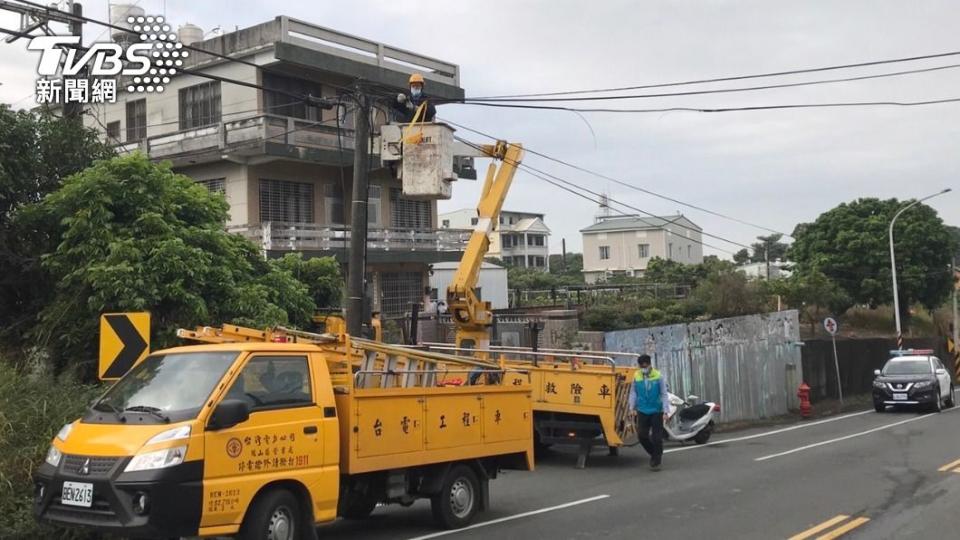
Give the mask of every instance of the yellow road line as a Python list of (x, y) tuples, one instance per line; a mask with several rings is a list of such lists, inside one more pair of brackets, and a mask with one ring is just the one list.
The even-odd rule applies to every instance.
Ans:
[(832, 540), (838, 538), (848, 532), (864, 524), (869, 521), (869, 518), (863, 517), (855, 519), (832, 531), (824, 535), (818, 537), (816, 540)]
[(789, 538), (788, 540), (804, 540), (811, 537), (820, 532), (848, 519), (851, 516), (845, 515), (839, 515), (835, 517)]
[(943, 466), (938, 469), (938, 471), (943, 472), (954, 468), (958, 466), (960, 466), (960, 459)]

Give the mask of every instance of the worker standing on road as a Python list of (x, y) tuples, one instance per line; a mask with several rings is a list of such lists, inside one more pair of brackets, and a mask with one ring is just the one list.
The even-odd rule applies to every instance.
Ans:
[(415, 113), (421, 103), (426, 102), (426, 109), (422, 121), (433, 122), (436, 112), (436, 108), (427, 98), (424, 93), (424, 79), (422, 75), (418, 73), (413, 73), (409, 79), (409, 95), (400, 92), (392, 106), (394, 111), (395, 121), (402, 123), (409, 123), (413, 121)]
[(651, 359), (649, 355), (644, 354), (638, 357), (638, 369), (635, 375), (629, 398), (629, 409), (635, 420), (639, 442), (650, 456), (650, 468), (657, 471), (660, 467), (663, 451), (663, 426), (668, 417), (669, 401), (666, 385), (661, 372), (651, 367)]

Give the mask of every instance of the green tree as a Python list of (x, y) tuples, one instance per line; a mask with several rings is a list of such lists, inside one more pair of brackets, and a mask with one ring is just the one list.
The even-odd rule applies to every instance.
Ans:
[[(807, 274), (818, 271), (838, 283), (854, 303), (868, 304), (873, 307), (892, 302), (892, 294), (888, 239), (888, 229), (891, 219), (904, 203), (895, 199), (882, 200), (868, 198), (842, 204), (822, 214), (812, 223), (798, 225), (793, 235), (795, 240), (788, 254), (798, 273)], [(935, 211), (928, 206), (921, 204), (910, 209), (899, 217), (894, 230), (901, 318), (909, 324), (909, 306), (918, 302), (931, 311), (940, 306), (950, 293), (953, 282), (948, 266), (957, 244)]]
[(583, 267), (583, 257), (581, 253), (567, 253), (565, 261), (562, 254), (549, 255), (550, 265), (550, 273), (562, 278), (567, 284), (583, 284), (584, 282), (582, 271)]
[(811, 325), (811, 333), (815, 330), (816, 326), (828, 315), (840, 316), (853, 305), (851, 298), (842, 287), (818, 270), (804, 273), (796, 272), (787, 278), (770, 282), (771, 293), (780, 295), (787, 305), (798, 310), (801, 321)]
[(743, 248), (737, 252), (733, 256), (733, 260), (735, 264), (739, 265), (743, 265), (751, 262), (751, 257), (750, 252), (747, 248)]
[(691, 294), (690, 302), (693, 310), (704, 312), (712, 318), (720, 318), (746, 315), (762, 312), (767, 308), (761, 284), (749, 281), (742, 272), (732, 270), (712, 274), (699, 283)]
[(290, 253), (279, 259), (271, 261), (276, 266), (289, 272), (308, 287), (310, 296), (318, 308), (335, 308), (341, 306), (344, 286), (344, 282), (340, 272), (340, 267), (335, 258), (331, 257), (318, 257), (306, 259), (299, 253)]
[(788, 251), (789, 245), (781, 241), (783, 235), (778, 233), (774, 233), (766, 236), (757, 236), (758, 242), (751, 244), (752, 253), (751, 262), (760, 262), (780, 260), (784, 259)]
[(37, 312), (48, 297), (52, 286), (45, 281), (39, 267), (39, 254), (45, 252), (48, 246), (41, 244), (45, 237), (39, 231), (17, 219), (21, 209), (40, 200), (49, 193), (59, 188), (64, 178), (86, 168), (99, 159), (104, 159), (113, 155), (113, 150), (100, 141), (95, 131), (84, 127), (81, 121), (60, 118), (46, 112), (13, 111), (7, 105), (0, 105), (0, 328), (8, 343), (17, 344), (25, 334), (24, 330), (36, 319)]
[(53, 298), (41, 309), (39, 322), (32, 333), (38, 343), (50, 346), (56, 368), (62, 369), (68, 361), (87, 362), (94, 357), (98, 316), (104, 311), (150, 311), (152, 315), (152, 343), (158, 347), (174, 343), (176, 327), (229, 322), (259, 326), (279, 324), (308, 325), (315, 308), (308, 286), (297, 280), (283, 262), (269, 263), (250, 241), (223, 230), (228, 208), (222, 195), (211, 193), (187, 177), (173, 173), (167, 165), (152, 164), (142, 153), (103, 161), (67, 179), (63, 187), (24, 214), (28, 221), (56, 224), (48, 233), (59, 242), (54, 250), (43, 257), (42, 268), (54, 283)]

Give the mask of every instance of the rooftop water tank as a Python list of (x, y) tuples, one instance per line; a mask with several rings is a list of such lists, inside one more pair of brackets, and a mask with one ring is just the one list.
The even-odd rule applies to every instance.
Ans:
[(186, 23), (178, 28), (178, 37), (181, 44), (190, 45), (198, 42), (203, 41), (204, 34), (202, 28), (196, 25), (190, 23)]
[[(109, 9), (111, 25), (122, 27), (131, 30), (135, 23), (128, 22), (128, 17), (141, 17), (145, 15), (144, 9), (132, 4), (112, 4)], [(111, 38), (114, 42), (123, 43), (130, 43), (139, 41), (138, 36), (129, 32), (117, 29), (111, 29)]]

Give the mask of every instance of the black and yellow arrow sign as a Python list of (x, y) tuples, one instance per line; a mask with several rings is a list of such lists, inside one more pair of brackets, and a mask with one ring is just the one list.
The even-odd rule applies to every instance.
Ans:
[(117, 380), (149, 354), (150, 324), (150, 312), (138, 312), (136, 313), (117, 313), (101, 315), (100, 322), (99, 375), (100, 380)]

